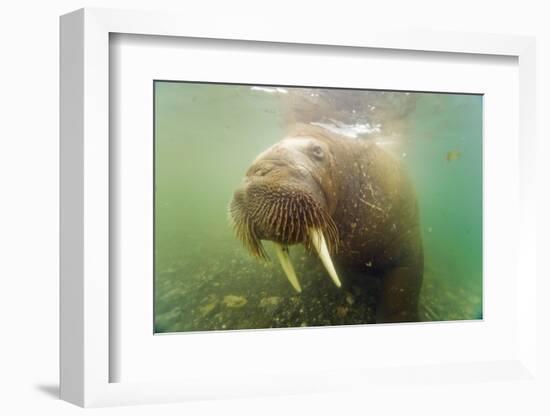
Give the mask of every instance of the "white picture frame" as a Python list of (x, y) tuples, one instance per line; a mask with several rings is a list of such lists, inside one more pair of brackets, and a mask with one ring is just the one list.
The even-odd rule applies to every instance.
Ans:
[[(419, 380), (445, 379), (478, 382), (491, 374), (501, 374), (506, 380), (520, 380), (536, 378), (536, 304), (535, 231), (536, 227), (534, 190), (535, 130), (535, 43), (532, 37), (455, 33), (352, 31), (327, 35), (323, 27), (312, 25), (307, 32), (253, 21), (239, 26), (238, 33), (230, 22), (219, 21), (211, 27), (206, 27), (191, 16), (173, 14), (99, 9), (82, 9), (61, 17), (61, 327), (60, 352), (61, 398), (81, 406), (98, 406), (192, 400), (198, 398), (239, 397), (266, 394), (321, 392), (347, 388), (341, 381), (344, 373), (355, 385), (370, 384), (375, 380), (405, 379), (410, 376)], [(335, 47), (373, 48), (459, 54), (503, 55), (517, 58), (519, 70), (519, 192), (518, 237), (516, 242), (517, 269), (523, 271), (517, 294), (518, 328), (516, 353), (504, 360), (466, 363), (443, 363), (433, 366), (419, 362), (415, 369), (369, 368), (368, 374), (360, 369), (332, 369), (322, 377), (315, 373), (282, 373), (260, 379), (236, 381), (232, 374), (219, 374), (216, 380), (193, 377), (176, 381), (111, 382), (110, 366), (117, 357), (110, 348), (110, 312), (113, 308), (109, 278), (112, 261), (109, 257), (110, 225), (110, 172), (113, 168), (109, 150), (109, 98), (110, 94), (109, 61), (109, 36), (115, 33), (257, 42), (276, 42), (282, 44), (327, 45)]]

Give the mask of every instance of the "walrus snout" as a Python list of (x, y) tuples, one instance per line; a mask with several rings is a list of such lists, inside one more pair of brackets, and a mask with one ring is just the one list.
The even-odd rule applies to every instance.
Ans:
[(307, 244), (309, 237), (308, 228), (313, 227), (322, 227), (330, 220), (324, 210), (324, 201), (320, 200), (309, 190), (300, 183), (289, 179), (284, 181), (276, 180), (268, 174), (264, 174), (245, 178), (241, 187), (235, 191), (231, 205), (231, 214), (235, 223), (245, 223), (259, 240), (269, 240), (286, 246), (298, 244)]
[(277, 256), (287, 277), (295, 290), (300, 293), (301, 289), (288, 254), (288, 246), (302, 243), (308, 249), (316, 252), (336, 285), (340, 287), (341, 283), (332, 263), (331, 254), (335, 254), (339, 241), (337, 228), (329, 212), (326, 196), (318, 177), (314, 175), (323, 160), (323, 155), (319, 145), (315, 145), (311, 139), (290, 139), (276, 144), (257, 157), (246, 173), (241, 186), (235, 191), (230, 206), (230, 213), (237, 236), (254, 256), (265, 258), (266, 254), (261, 241), (268, 240), (274, 243)]
[(275, 251), (287, 277), (296, 291), (301, 292), (301, 288), (288, 255), (288, 246), (298, 244), (304, 244), (308, 249), (316, 251), (334, 283), (340, 288), (341, 283), (333, 265), (330, 252), (335, 252), (338, 242), (338, 231), (331, 217), (321, 203), (301, 184), (291, 181), (282, 183), (270, 180), (269, 175), (267, 174), (247, 177), (241, 187), (235, 191), (230, 207), (230, 213), (236, 234), (253, 255), (263, 258), (267, 256), (260, 240), (269, 240), (275, 243)]

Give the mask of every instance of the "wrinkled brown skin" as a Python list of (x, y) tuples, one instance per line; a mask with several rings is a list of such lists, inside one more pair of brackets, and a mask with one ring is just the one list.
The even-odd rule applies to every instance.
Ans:
[[(357, 139), (344, 138), (319, 127), (307, 125), (298, 127), (283, 140), (260, 155), (248, 171), (244, 187), (237, 191), (243, 193), (257, 181), (270, 181), (274, 187), (287, 182), (294, 184), (299, 181), (303, 192), (309, 192), (327, 210), (337, 227), (339, 239), (338, 250), (332, 257), (344, 287), (354, 285), (367, 289), (367, 280), (374, 278), (378, 280), (377, 322), (397, 322), (418, 321), (418, 299), (423, 277), (424, 262), (418, 210), (415, 192), (401, 163), (374, 143)], [(304, 143), (305, 138), (313, 145), (321, 145), (324, 151), (323, 160), (317, 160), (308, 153), (308, 145), (296, 150), (288, 151), (289, 145), (294, 139)], [(302, 170), (309, 171), (311, 175), (302, 178), (293, 171), (292, 165), (299, 165)], [(256, 178), (255, 172), (262, 171), (263, 166), (270, 166), (267, 172)], [(260, 238), (277, 241), (277, 237), (264, 234)], [(272, 170), (274, 160), (280, 169)]]

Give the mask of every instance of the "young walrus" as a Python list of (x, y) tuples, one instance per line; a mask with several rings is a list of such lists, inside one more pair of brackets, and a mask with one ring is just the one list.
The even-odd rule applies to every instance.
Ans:
[(285, 274), (296, 291), (301, 292), (301, 287), (288, 254), (288, 247), (295, 244), (303, 244), (318, 255), (328, 274), (337, 287), (365, 282), (374, 276), (380, 280), (376, 312), (377, 322), (395, 322), (418, 321), (418, 299), (423, 277), (423, 250), (419, 222), (419, 215), (415, 192), (401, 163), (373, 142), (340, 136), (318, 126), (300, 126), (258, 156), (248, 170), (241, 186), (235, 192), (230, 205), (230, 211), (236, 234), (252, 254), (262, 259), (266, 255), (261, 240), (272, 240)]

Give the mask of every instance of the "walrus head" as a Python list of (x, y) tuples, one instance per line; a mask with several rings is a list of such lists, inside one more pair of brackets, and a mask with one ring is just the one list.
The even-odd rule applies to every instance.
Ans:
[(230, 214), (236, 234), (253, 256), (265, 259), (266, 255), (262, 240), (272, 241), (285, 274), (296, 291), (302, 292), (288, 253), (288, 245), (303, 244), (309, 250), (317, 253), (335, 284), (340, 288), (341, 284), (330, 257), (336, 253), (338, 244), (338, 230), (331, 215), (336, 205), (335, 160), (330, 148), (330, 141), (317, 135), (305, 133), (288, 136), (269, 148), (257, 157), (249, 168), (241, 185), (235, 192), (230, 205)]

